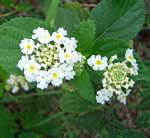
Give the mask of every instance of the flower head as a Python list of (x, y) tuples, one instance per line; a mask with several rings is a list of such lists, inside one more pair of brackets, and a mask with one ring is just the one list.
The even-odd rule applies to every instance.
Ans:
[(37, 87), (43, 89), (48, 88), (49, 84), (51, 84), (54, 86), (58, 86), (62, 84), (63, 80), (69, 80), (73, 79), (75, 74), (74, 67), (77, 63), (82, 62), (83, 57), (82, 54), (76, 51), (77, 43), (76, 39), (72, 37), (72, 38), (67, 37), (67, 31), (62, 28), (60, 28), (55, 32), (53, 32), (51, 36), (47, 29), (40, 28), (40, 27), (32, 31), (33, 32), (32, 39), (26, 39), (20, 42), (22, 43), (20, 44), (21, 48), (27, 43), (31, 43), (33, 45), (33, 49), (30, 50), (30, 52), (24, 52), (22, 49), (22, 54), (23, 54), (17, 65), (17, 67), (19, 67), (21, 71), (24, 71), (24, 74), (28, 82), (35, 82), (37, 83)]
[[(88, 62), (89, 66), (90, 66), (94, 69), (92, 70), (103, 70), (105, 69), (103, 76), (102, 82), (102, 86), (103, 88), (97, 92), (97, 94), (96, 98), (97, 102), (103, 104), (108, 101), (109, 101), (113, 94), (117, 95), (117, 98), (121, 103), (126, 104), (126, 98), (129, 94), (135, 83), (131, 78), (132, 75), (137, 75), (138, 73), (138, 66), (135, 59), (133, 55), (133, 50), (128, 48), (125, 54), (125, 60), (121, 62), (116, 62), (114, 61), (118, 58), (117, 55), (111, 56), (108, 63), (107, 64), (107, 59), (106, 57), (102, 58), (100, 55), (96, 56), (94, 55), (89, 58), (87, 62)], [(131, 64), (128, 64), (129, 63)]]
[(18, 93), (20, 90), (28, 91), (29, 89), (29, 87), (27, 81), (24, 79), (26, 78), (20, 75), (18, 76), (14, 74), (11, 74), (6, 82), (7, 82), (7, 86), (6, 86), (8, 91), (10, 91), (14, 94)]

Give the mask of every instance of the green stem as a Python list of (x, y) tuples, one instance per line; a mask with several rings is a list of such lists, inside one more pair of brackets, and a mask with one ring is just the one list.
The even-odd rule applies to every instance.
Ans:
[(51, 0), (50, 7), (49, 5), (47, 16), (45, 20), (46, 24), (51, 25), (49, 26), (53, 26), (53, 25), (55, 21), (56, 14), (58, 9), (58, 7), (60, 0)]

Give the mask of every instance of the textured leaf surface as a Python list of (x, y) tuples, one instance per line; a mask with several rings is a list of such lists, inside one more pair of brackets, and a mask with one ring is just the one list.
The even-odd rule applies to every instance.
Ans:
[(82, 98), (75, 92), (73, 93), (67, 93), (63, 95), (60, 101), (60, 106), (63, 110), (64, 111), (66, 112), (77, 113), (83, 112), (90, 108), (91, 104), (87, 101)]
[(87, 113), (83, 115), (79, 116), (76, 122), (80, 128), (83, 128), (91, 131), (102, 130), (100, 129), (105, 127), (103, 126), (105, 126), (107, 121), (105, 120), (104, 116), (105, 115), (100, 112), (90, 112), (88, 113)]
[(75, 28), (73, 34), (72, 32), (72, 36), (76, 38), (78, 41), (78, 49), (82, 54), (87, 55), (90, 53), (91, 53), (93, 46), (94, 37), (95, 33), (95, 26), (93, 22), (89, 20), (90, 21), (85, 21), (81, 23)]
[(144, 0), (102, 0), (93, 10), (91, 13), (90, 18), (95, 22), (96, 26), (96, 37), (115, 37), (120, 38), (124, 40), (128, 40), (132, 39), (141, 28), (144, 22)]
[(140, 126), (140, 127), (149, 128), (150, 126), (150, 112), (146, 112), (142, 114), (138, 117), (137, 122)]
[(121, 41), (109, 38), (105, 39), (98, 39), (95, 43), (95, 45), (93, 49), (93, 54), (100, 54), (100, 55), (109, 57), (115, 55), (115, 53), (118, 57), (120, 60), (120, 58), (124, 58), (126, 56), (124, 56), (126, 51), (128, 47), (129, 46), (125, 43)]
[(95, 95), (96, 97), (94, 90), (92, 86), (88, 72), (85, 70), (84, 70), (81, 75), (74, 80), (73, 81), (74, 84), (78, 92), (81, 96), (82, 97), (87, 100), (93, 103), (95, 103)]
[(63, 8), (59, 8), (56, 16), (55, 23), (55, 24), (57, 28), (59, 27), (63, 27), (68, 30), (71, 30), (82, 21), (86, 20), (88, 17), (89, 16), (87, 11), (82, 8), (81, 8), (80, 4), (76, 3), (67, 3)]
[(11, 72), (16, 72), (16, 65), (20, 57), (20, 51), (19, 44), (22, 39), (31, 37), (32, 31), (38, 27), (46, 27), (42, 21), (37, 19), (30, 18), (26, 18), (21, 17), (13, 19), (6, 23), (1, 25), (0, 28), (0, 64), (6, 71)]

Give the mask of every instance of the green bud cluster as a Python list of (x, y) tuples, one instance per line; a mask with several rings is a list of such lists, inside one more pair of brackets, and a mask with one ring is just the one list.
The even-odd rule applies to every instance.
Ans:
[(57, 50), (54, 45), (50, 45), (48, 46), (44, 45), (40, 47), (36, 50), (35, 51), (35, 60), (39, 63), (40, 63), (43, 68), (47, 69), (51, 67), (52, 65), (56, 64), (58, 57)]

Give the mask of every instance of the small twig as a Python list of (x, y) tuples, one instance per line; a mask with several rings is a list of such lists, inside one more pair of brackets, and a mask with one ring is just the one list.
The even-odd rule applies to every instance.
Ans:
[(0, 13), (0, 18), (3, 18), (11, 15), (17, 12), (18, 11), (12, 11), (7, 13), (1, 14)]
[(83, 7), (96, 7), (96, 4), (82, 4)]

